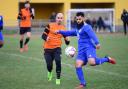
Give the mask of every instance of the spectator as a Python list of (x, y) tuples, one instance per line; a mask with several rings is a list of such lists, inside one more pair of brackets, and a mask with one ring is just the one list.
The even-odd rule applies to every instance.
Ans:
[(123, 11), (121, 15), (121, 20), (123, 21), (124, 31), (125, 36), (127, 33), (126, 27), (128, 26), (128, 13), (125, 8), (124, 10), (123, 8)]
[(71, 27), (72, 29), (76, 28), (76, 17), (75, 17), (71, 19)]
[(97, 22), (98, 29), (99, 31), (103, 28), (105, 31), (105, 26), (104, 21), (101, 16), (100, 16)]
[(56, 17), (56, 13), (54, 12), (52, 12), (52, 13), (49, 19), (50, 19), (50, 22), (55, 22), (56, 20), (55, 21)]
[(110, 29), (108, 30), (112, 33), (113, 32), (112, 29), (112, 24), (110, 20), (109, 21), (108, 17), (105, 17), (104, 24), (105, 24), (105, 28)]
[(97, 22), (95, 18), (93, 18), (92, 21), (92, 27), (95, 32), (97, 29)]
[(92, 26), (92, 23), (90, 19), (88, 17), (85, 22), (88, 24)]

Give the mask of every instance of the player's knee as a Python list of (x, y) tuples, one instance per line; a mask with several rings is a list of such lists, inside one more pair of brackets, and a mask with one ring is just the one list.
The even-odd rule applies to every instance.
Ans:
[(24, 35), (21, 35), (20, 38), (20, 40), (23, 40), (24, 39)]
[(90, 58), (89, 57), (88, 62), (90, 66), (95, 66), (96, 65), (95, 58)]
[(52, 67), (53, 65), (54, 64), (48, 63), (47, 62), (47, 67)]
[(61, 61), (56, 61), (56, 67), (61, 67)]
[(83, 66), (79, 64), (75, 64), (76, 69), (77, 68), (81, 67)]
[(95, 63), (91, 63), (90, 66), (96, 66), (96, 64)]
[(31, 38), (31, 33), (27, 33), (27, 37), (30, 38)]
[(20, 38), (20, 41), (23, 41), (23, 38)]
[(78, 68), (78, 67), (82, 67), (84, 63), (81, 61), (76, 61), (75, 67)]

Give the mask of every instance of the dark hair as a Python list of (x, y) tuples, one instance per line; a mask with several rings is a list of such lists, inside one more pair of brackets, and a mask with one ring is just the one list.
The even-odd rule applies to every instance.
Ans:
[(84, 17), (84, 13), (82, 12), (78, 12), (77, 11), (76, 16), (80, 16)]
[(29, 4), (30, 2), (28, 0), (24, 2), (26, 3), (24, 4)]

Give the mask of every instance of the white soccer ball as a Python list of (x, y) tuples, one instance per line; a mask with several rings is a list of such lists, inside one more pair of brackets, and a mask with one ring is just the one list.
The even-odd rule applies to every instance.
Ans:
[(65, 55), (72, 58), (73, 57), (74, 57), (76, 53), (76, 49), (72, 46), (69, 46), (65, 48)]

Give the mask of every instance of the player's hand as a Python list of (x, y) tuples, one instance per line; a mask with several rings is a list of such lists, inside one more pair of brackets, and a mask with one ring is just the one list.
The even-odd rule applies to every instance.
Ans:
[(54, 34), (58, 34), (59, 32), (59, 30), (58, 30), (54, 32)]
[(66, 42), (67, 41), (70, 41), (69, 37), (65, 37)]
[(99, 44), (97, 44), (96, 47), (96, 49), (100, 49), (101, 45)]
[(69, 37), (65, 37), (64, 40), (65, 40), (65, 44), (67, 45), (71, 44), (70, 43)]
[(30, 17), (33, 19), (34, 19), (34, 15), (31, 13)]

